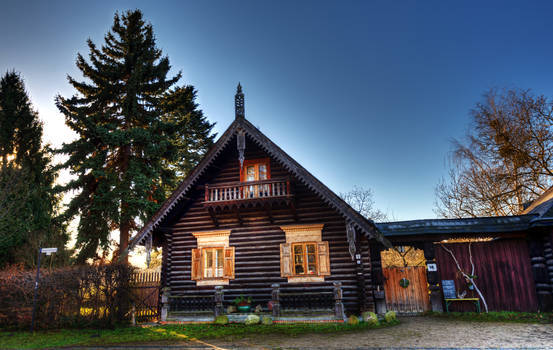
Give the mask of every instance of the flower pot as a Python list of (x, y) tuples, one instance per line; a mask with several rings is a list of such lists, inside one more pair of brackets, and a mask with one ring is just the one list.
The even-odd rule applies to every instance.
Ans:
[(251, 305), (238, 305), (237, 308), (239, 312), (243, 313), (247, 313), (251, 311)]

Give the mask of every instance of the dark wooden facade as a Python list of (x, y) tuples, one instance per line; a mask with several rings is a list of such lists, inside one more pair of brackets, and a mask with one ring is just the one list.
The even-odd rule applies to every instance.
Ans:
[[(262, 203), (246, 200), (239, 206), (228, 205), (216, 208), (211, 214), (205, 204), (205, 186), (214, 187), (220, 184), (239, 181), (240, 167), (235, 139), (226, 148), (188, 195), (187, 205), (161, 226), (166, 242), (164, 246), (163, 286), (170, 287), (171, 295), (213, 295), (214, 286), (196, 286), (196, 282), (191, 279), (191, 250), (198, 245), (191, 232), (230, 229), (230, 245), (235, 247), (235, 277), (224, 289), (224, 298), (227, 303), (239, 295), (252, 296), (254, 305), (260, 304), (265, 307), (271, 298), (271, 285), (279, 282), (281, 286), (281, 293), (306, 291), (310, 293), (331, 292), (333, 281), (341, 281), (344, 295), (343, 302), (348, 312), (357, 312), (361, 309), (373, 310), (371, 274), (368, 240), (362, 236), (359, 240), (359, 250), (362, 256), (360, 269), (349, 253), (349, 244), (346, 237), (346, 220), (327, 204), (296, 177), (287, 171), (274, 159), (270, 159), (271, 178), (288, 178), (293, 189), (293, 204), (280, 201)], [(322, 239), (329, 242), (331, 275), (326, 277), (324, 282), (288, 283), (286, 278), (281, 277), (279, 247), (285, 240), (285, 235), (280, 226), (289, 224), (324, 224)], [(265, 158), (269, 156), (247, 137), (245, 159)]]
[[(492, 253), (480, 252), (481, 263), (489, 269), (478, 271), (489, 279), (483, 283), (489, 291), (493, 310), (547, 311), (553, 309), (553, 218), (553, 198), (535, 205), (541, 212), (511, 217), (449, 220), (443, 219), (375, 224), (358, 213), (283, 151), (244, 118), (243, 96), (240, 87), (236, 97), (236, 118), (210, 151), (130, 243), (130, 247), (151, 242), (163, 248), (161, 287), (168, 289), (179, 305), (192, 305), (203, 310), (219, 310), (221, 293), (216, 284), (204, 285), (192, 276), (192, 267), (197, 266), (199, 243), (197, 233), (226, 230), (234, 261), (231, 278), (226, 278), (223, 289), (223, 306), (229, 305), (234, 298), (242, 295), (253, 298), (253, 306), (260, 305), (264, 308), (280, 293), (281, 298), (297, 305), (333, 304), (324, 298), (329, 295), (343, 303), (348, 314), (366, 311), (386, 312), (385, 282), (381, 266), (380, 251), (392, 245), (410, 245), (423, 250), (427, 264), (438, 264), (438, 271), (426, 271), (430, 304), (433, 311), (442, 311), (443, 301), (440, 285), (441, 279), (451, 279), (455, 272), (444, 253), (437, 250), (437, 243), (450, 238), (485, 236), (515, 242), (516, 249), (493, 240), (486, 248)], [(330, 274), (324, 274), (324, 281), (294, 281), (282, 276), (282, 244), (287, 243), (287, 235), (281, 227), (288, 225), (323, 225), (320, 243), (328, 242)], [(269, 177), (245, 184), (243, 175), (243, 163), (266, 158)], [(343, 293), (337, 292), (335, 282), (340, 282)], [(225, 250), (225, 276), (227, 276), (227, 250)], [(249, 194), (253, 187), (255, 195)], [(520, 295), (512, 296), (514, 290)]]

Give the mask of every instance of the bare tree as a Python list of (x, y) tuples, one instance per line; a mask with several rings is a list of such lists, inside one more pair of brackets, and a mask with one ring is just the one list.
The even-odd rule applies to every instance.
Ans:
[(444, 218), (515, 215), (523, 211), (523, 205), (539, 196), (553, 184), (553, 111), (552, 104), (545, 96), (535, 96), (528, 91), (514, 90), (501, 91), (491, 90), (484, 95), (484, 102), (478, 103), (471, 113), (473, 122), (465, 142), (453, 140), (454, 150), (451, 156), (451, 166), (448, 180), (443, 179), (436, 188), (436, 213)]
[(469, 242), (468, 245), (469, 255), (469, 259), (471, 266), (471, 272), (470, 274), (464, 271), (461, 267), (453, 252), (442, 244), (440, 244), (443, 249), (450, 254), (454, 261), (458, 270), (468, 283), (472, 285), (478, 294), (482, 301), (485, 308), (487, 314), (488, 312), (488, 306), (486, 301), (483, 295), (480, 290), (476, 284), (475, 279), (476, 279), (474, 262), (473, 261), (471, 247), (472, 242)]
[(357, 211), (362, 215), (374, 221), (386, 221), (388, 218), (386, 214), (380, 210), (374, 207), (374, 196), (372, 190), (357, 186), (354, 186), (353, 189), (348, 192), (344, 193), (340, 193), (340, 197), (348, 203), (351, 207)]

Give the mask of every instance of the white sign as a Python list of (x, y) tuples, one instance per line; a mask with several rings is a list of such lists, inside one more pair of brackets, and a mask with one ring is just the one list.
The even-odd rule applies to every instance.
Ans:
[(427, 266), (427, 268), (429, 272), (433, 272), (437, 271), (437, 267), (436, 263), (428, 263)]
[(57, 252), (57, 248), (41, 248), (41, 253), (45, 253), (47, 255), (52, 255), (50, 254), (55, 253)]

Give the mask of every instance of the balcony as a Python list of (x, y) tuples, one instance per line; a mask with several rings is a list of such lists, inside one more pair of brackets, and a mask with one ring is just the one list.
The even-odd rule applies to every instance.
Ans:
[(260, 207), (266, 210), (269, 217), (272, 221), (270, 210), (274, 205), (284, 205), (293, 206), (293, 200), (294, 196), (289, 178), (277, 178), (271, 179), (256, 181), (226, 183), (209, 185), (205, 184), (205, 195), (204, 206), (207, 207), (215, 223), (217, 222), (215, 212), (219, 212), (231, 209), (235, 210), (239, 220), (241, 223), (240, 212), (240, 208), (249, 208)]

